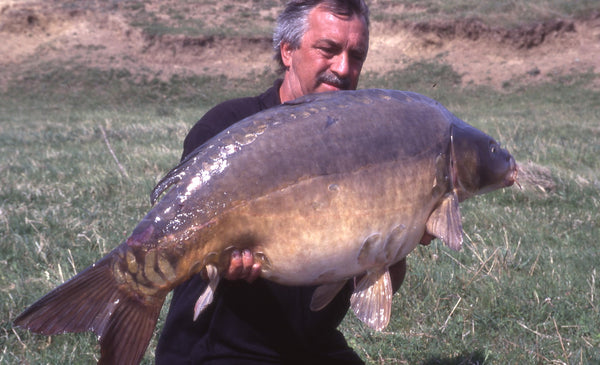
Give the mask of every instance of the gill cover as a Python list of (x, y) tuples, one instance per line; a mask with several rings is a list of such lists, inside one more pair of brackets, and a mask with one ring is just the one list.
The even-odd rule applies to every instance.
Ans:
[(513, 157), (496, 142), (493, 138), (461, 121), (458, 120), (450, 126), (450, 190), (443, 196), (441, 201), (431, 214), (426, 223), (427, 232), (443, 240), (445, 244), (454, 250), (459, 250), (462, 246), (462, 221), (459, 206), (459, 202), (463, 201), (471, 196), (511, 185), (515, 181), (516, 165)]

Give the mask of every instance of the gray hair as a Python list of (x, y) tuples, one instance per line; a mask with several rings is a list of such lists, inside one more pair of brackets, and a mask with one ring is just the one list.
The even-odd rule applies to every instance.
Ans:
[(320, 5), (334, 14), (344, 16), (351, 16), (355, 14), (363, 17), (368, 28), (369, 25), (369, 9), (363, 0), (291, 0), (287, 4), (283, 12), (279, 15), (273, 37), (274, 58), (278, 61), (279, 65), (282, 70), (285, 68), (281, 55), (281, 46), (284, 42), (288, 44), (294, 49), (299, 49), (302, 38), (307, 30), (309, 13), (315, 8)]

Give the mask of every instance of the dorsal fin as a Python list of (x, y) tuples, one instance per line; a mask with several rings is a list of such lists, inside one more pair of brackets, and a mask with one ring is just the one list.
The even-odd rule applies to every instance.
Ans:
[(193, 164), (192, 160), (203, 151), (208, 148), (210, 148), (208, 143), (206, 143), (199, 146), (192, 151), (159, 181), (152, 191), (150, 197), (152, 206), (154, 205), (160, 196), (165, 192), (173, 185), (182, 180), (185, 175), (185, 171), (189, 164)]
[(187, 166), (188, 161), (192, 160), (201, 150), (203, 150), (205, 145), (203, 144), (195, 149), (190, 153), (176, 166), (163, 177), (157, 184), (152, 191), (150, 197), (152, 206), (158, 199), (167, 189), (181, 180), (185, 174), (184, 171)]
[(170, 187), (181, 180), (183, 176), (178, 172), (180, 172), (178, 168), (180, 165), (173, 169), (159, 181), (152, 191), (150, 196), (151, 204), (154, 205), (160, 196)]

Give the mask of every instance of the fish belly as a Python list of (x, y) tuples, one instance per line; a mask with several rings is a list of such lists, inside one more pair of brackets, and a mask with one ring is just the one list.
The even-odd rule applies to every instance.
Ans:
[(420, 164), (392, 163), (377, 165), (345, 174), (308, 178), (242, 204), (223, 220), (223, 234), (219, 235), (224, 246), (249, 247), (263, 259), (263, 277), (282, 284), (295, 285), (308, 285), (335, 282), (352, 277), (372, 269), (390, 266), (406, 256), (418, 243), (425, 229), (425, 223), (436, 202), (437, 196), (431, 195), (434, 175), (431, 162), (425, 161)]

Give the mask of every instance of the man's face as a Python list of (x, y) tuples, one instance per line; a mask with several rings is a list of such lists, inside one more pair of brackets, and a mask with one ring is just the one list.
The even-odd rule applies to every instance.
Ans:
[(283, 62), (287, 69), (280, 92), (281, 101), (285, 102), (307, 94), (319, 92), (346, 89), (356, 89), (360, 73), (368, 51), (368, 28), (363, 18), (355, 15), (349, 18), (336, 16), (318, 6), (312, 10), (308, 17), (308, 28), (298, 49), (291, 49), (289, 44), (283, 44), (281, 48)]

